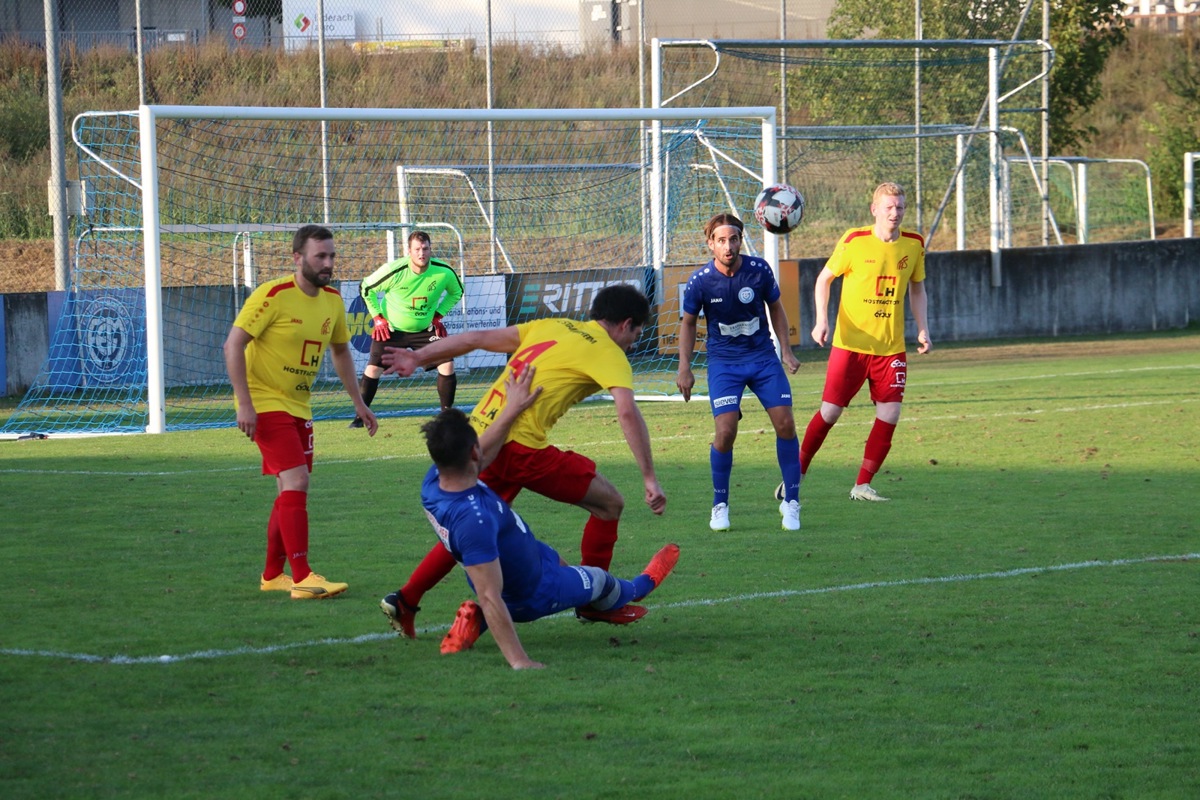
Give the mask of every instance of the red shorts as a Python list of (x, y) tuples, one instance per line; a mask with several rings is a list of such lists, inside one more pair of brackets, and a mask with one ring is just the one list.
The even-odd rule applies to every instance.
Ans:
[(286, 470), (306, 464), (310, 473), (313, 467), (314, 437), (312, 420), (299, 418), (281, 411), (259, 413), (257, 417), (254, 440), (263, 455), (262, 474), (277, 475)]
[(834, 347), (830, 354), (822, 400), (841, 407), (847, 407), (865, 382), (869, 382), (870, 398), (875, 403), (902, 402), (906, 379), (906, 356), (904, 352), (884, 356), (865, 354)]
[(502, 446), (496, 458), (480, 475), (480, 479), (508, 503), (512, 502), (523, 487), (556, 501), (574, 505), (582, 500), (596, 474), (595, 461), (572, 451), (564, 451), (552, 446), (536, 450), (511, 440)]

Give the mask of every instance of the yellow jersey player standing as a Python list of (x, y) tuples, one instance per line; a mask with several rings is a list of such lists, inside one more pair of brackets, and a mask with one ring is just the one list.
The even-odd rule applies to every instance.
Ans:
[[(417, 368), (479, 349), (512, 354), (506, 369), (475, 406), (469, 420), (477, 432), (485, 432), (504, 407), (506, 399), (505, 377), (510, 371), (518, 377), (527, 365), (535, 365), (534, 389), (542, 391), (536, 403), (515, 421), (496, 457), (478, 477), (509, 504), (524, 487), (562, 503), (578, 506), (589, 512), (581, 544), (582, 566), (609, 570), (625, 500), (613, 484), (596, 470), (595, 462), (583, 455), (549, 445), (547, 435), (559, 418), (581, 400), (601, 390), (611, 394), (625, 439), (643, 476), (645, 502), (655, 514), (662, 514), (667, 501), (655, 473), (648, 430), (634, 399), (632, 368), (625, 353), (638, 341), (650, 312), (649, 301), (636, 287), (620, 284), (602, 288), (594, 297), (588, 322), (554, 317), (508, 327), (463, 332), (432, 343), (416, 351), (390, 348), (382, 359), (390, 372), (409, 376)], [(422, 596), (455, 567), (454, 556), (440, 543), (433, 547), (403, 587), (380, 602), (393, 627), (407, 638), (415, 638), (414, 618)], [(646, 615), (645, 607), (628, 605), (611, 611), (583, 608), (576, 612), (581, 619), (625, 625)]]
[[(307, 495), (313, 463), (313, 428), (310, 394), (327, 347), (331, 350), (335, 370), (371, 436), (377, 432), (376, 418), (363, 401), (355, 381), (355, 369), (349, 346), (350, 335), (341, 294), (330, 287), (335, 256), (332, 233), (324, 227), (310, 225), (300, 228), (293, 237), (294, 275), (264, 283), (252, 292), (232, 325), (223, 347), (226, 366), (235, 397), (238, 428), (260, 448), (263, 473), (277, 476), (277, 495), (268, 521), (266, 561), (259, 585), (263, 591), (290, 591), (292, 599), (325, 599), (347, 590), (347, 584), (327, 580), (309, 567)], [(291, 576), (283, 571), (290, 564)]]
[(820, 347), (826, 344), (829, 334), (828, 307), (832, 280), (842, 278), (840, 303), (820, 408), (810, 420), (800, 446), (801, 480), (828, 433), (865, 382), (869, 384), (870, 397), (875, 406), (875, 420), (866, 442), (862, 464), (850, 496), (851, 500), (886, 501), (870, 484), (888, 454), (899, 417), (908, 373), (904, 335), (906, 294), (911, 297), (912, 313), (917, 326), (917, 352), (923, 354), (933, 349), (928, 330), (924, 239), (918, 234), (900, 229), (906, 208), (905, 189), (894, 183), (882, 183), (875, 190), (870, 208), (875, 224), (849, 230), (842, 237), (815, 282), (815, 322), (811, 336)]

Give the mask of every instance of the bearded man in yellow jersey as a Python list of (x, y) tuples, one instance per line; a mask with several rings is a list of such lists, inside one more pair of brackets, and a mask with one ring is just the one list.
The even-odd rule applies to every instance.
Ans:
[(911, 298), (912, 313), (918, 329), (917, 352), (923, 354), (933, 349), (928, 330), (924, 239), (918, 234), (900, 229), (906, 207), (905, 189), (894, 183), (883, 183), (875, 189), (870, 209), (875, 224), (846, 231), (815, 281), (815, 322), (811, 336), (820, 347), (826, 344), (829, 334), (828, 307), (832, 280), (842, 278), (840, 303), (820, 408), (809, 423), (800, 446), (801, 480), (828, 433), (865, 382), (869, 384), (870, 397), (875, 406), (876, 417), (865, 446), (863, 462), (849, 497), (853, 500), (886, 501), (870, 484), (890, 450), (893, 434), (900, 417), (907, 371), (904, 331), (904, 303), (906, 292)]
[[(289, 591), (292, 599), (325, 599), (346, 591), (347, 583), (330, 581), (313, 571), (308, 562), (309, 523), (307, 508), (308, 487), (313, 464), (313, 428), (310, 393), (327, 347), (331, 350), (335, 370), (371, 437), (377, 432), (376, 418), (363, 401), (355, 380), (355, 368), (349, 347), (350, 336), (341, 294), (330, 286), (336, 254), (331, 231), (319, 225), (302, 226), (293, 237), (294, 275), (263, 283), (251, 293), (230, 329), (223, 348), (226, 366), (235, 397), (237, 427), (261, 449), (263, 473), (277, 476), (277, 495), (268, 521), (266, 560), (260, 583), (261, 591)], [(286, 564), (291, 567), (291, 576), (283, 571)]]
[[(614, 485), (596, 470), (596, 463), (582, 454), (558, 449), (548, 442), (548, 433), (561, 416), (580, 401), (602, 389), (612, 396), (623, 434), (643, 476), (646, 503), (654, 514), (662, 514), (667, 502), (654, 470), (649, 433), (634, 398), (632, 368), (625, 353), (638, 341), (651, 310), (647, 298), (633, 286), (621, 284), (602, 288), (594, 297), (588, 322), (552, 317), (503, 328), (469, 331), (435, 341), (417, 350), (386, 348), (382, 359), (388, 371), (407, 377), (416, 370), (478, 349), (512, 354), (508, 366), (471, 412), (470, 421), (477, 433), (485, 432), (506, 405), (505, 379), (510, 372), (518, 377), (528, 364), (536, 367), (533, 390), (542, 392), (537, 401), (515, 421), (496, 457), (478, 477), (509, 504), (524, 487), (562, 503), (579, 506), (590, 513), (581, 542), (582, 566), (609, 570), (624, 500)], [(380, 602), (394, 629), (408, 638), (415, 638), (414, 618), (422, 595), (453, 570), (456, 561), (440, 542), (433, 547), (405, 585)], [(628, 605), (614, 611), (577, 610), (580, 619), (620, 624), (636, 621), (647, 613), (643, 606)]]

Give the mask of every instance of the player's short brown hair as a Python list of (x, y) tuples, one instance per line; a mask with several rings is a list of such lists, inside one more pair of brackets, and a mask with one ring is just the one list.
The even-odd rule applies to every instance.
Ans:
[(303, 226), (296, 231), (293, 238), (293, 253), (303, 253), (306, 245), (309, 240), (326, 241), (333, 239), (333, 234), (329, 229), (319, 225), (310, 224)]
[(420, 430), (425, 437), (428, 451), (435, 464), (440, 468), (455, 470), (462, 470), (467, 466), (472, 448), (478, 441), (478, 435), (470, 423), (468, 416), (461, 410), (454, 408), (444, 410), (422, 426)]
[(649, 301), (643, 292), (635, 286), (625, 283), (621, 283), (604, 287), (595, 294), (589, 313), (590, 318), (618, 324), (628, 319), (636, 326), (644, 326), (650, 318), (650, 306)]

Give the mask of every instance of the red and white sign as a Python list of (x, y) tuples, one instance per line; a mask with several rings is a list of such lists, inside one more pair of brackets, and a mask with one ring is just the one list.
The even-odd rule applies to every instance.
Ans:
[(244, 39), (247, 33), (246, 26), (240, 22), (233, 25), (232, 32), (233, 39), (240, 41)]
[(247, 7), (246, 0), (233, 0), (232, 7), (232, 12), (234, 16), (241, 17), (246, 15)]

